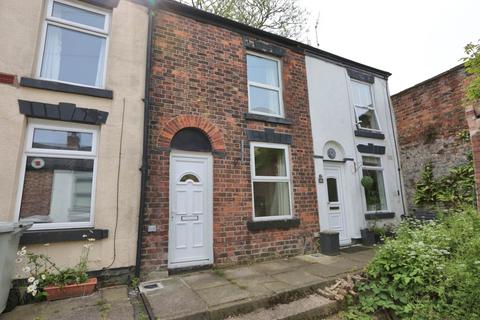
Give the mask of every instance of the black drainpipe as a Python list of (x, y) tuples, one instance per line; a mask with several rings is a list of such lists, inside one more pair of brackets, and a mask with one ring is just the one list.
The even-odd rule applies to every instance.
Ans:
[(148, 136), (149, 132), (148, 128), (149, 124), (149, 102), (150, 80), (151, 74), (152, 52), (153, 26), (154, 20), (153, 8), (149, 6), (148, 13), (149, 16), (148, 21), (148, 32), (146, 60), (145, 90), (144, 97), (144, 108), (143, 141), (143, 146), (142, 165), (140, 169), (141, 173), (141, 184), (140, 203), (139, 214), (136, 257), (135, 274), (136, 278), (140, 277), (142, 238), (144, 226), (145, 208), (145, 191), (148, 174), (148, 143), (149, 141)]

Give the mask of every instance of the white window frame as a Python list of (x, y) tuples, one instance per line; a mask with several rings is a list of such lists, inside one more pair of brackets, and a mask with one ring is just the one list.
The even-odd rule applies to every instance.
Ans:
[[(21, 204), (23, 193), (27, 157), (60, 158), (89, 159), (94, 161), (93, 172), (91, 201), (90, 212), (90, 220), (87, 222), (67, 222), (39, 223), (32, 226), (29, 230), (44, 230), (57, 229), (80, 228), (89, 228), (94, 226), (95, 201), (97, 169), (97, 149), (99, 132), (98, 127), (90, 125), (81, 125), (73, 123), (35, 119), (29, 119), (27, 126), (25, 144), (20, 171), (19, 182), (17, 192), (15, 216), (15, 221), (19, 221)], [(34, 129), (43, 129), (65, 131), (72, 131), (92, 134), (92, 151), (86, 151), (43, 149), (32, 147)]]
[[(363, 155), (361, 156), (362, 162), (362, 169), (361, 167), (362, 178), (364, 177), (363, 172), (363, 170), (381, 171), (382, 173), (384, 187), (386, 208), (382, 210), (380, 210), (368, 211), (367, 201), (366, 197), (365, 192), (362, 192), (362, 196), (364, 205), (364, 209), (366, 213), (370, 213), (387, 212), (389, 211), (389, 202), (387, 190), (387, 186), (386, 177), (385, 177), (383, 164), (382, 157), (368, 154), (370, 155)], [(380, 166), (372, 166), (364, 165), (363, 162), (363, 157), (368, 157), (375, 158), (379, 159), (380, 163)], [(361, 189), (364, 189), (363, 185)]]
[[(105, 87), (107, 67), (109, 47), (109, 38), (111, 16), (111, 12), (105, 10), (101, 10), (95, 7), (71, 1), (61, 0), (47, 0), (45, 8), (45, 16), (43, 21), (42, 32), (37, 60), (36, 77), (39, 79), (75, 85), (78, 86), (104, 89)], [(103, 66), (103, 76), (100, 86), (92, 86), (84, 84), (41, 77), (41, 72), (45, 47), (47, 29), (48, 25), (51, 25), (100, 37), (105, 38), (105, 54)], [(103, 29), (93, 27), (52, 16), (54, 2), (63, 4), (84, 10), (103, 15), (105, 16), (105, 24)]]
[[(293, 218), (292, 188), (290, 169), (290, 150), (288, 145), (278, 144), (272, 143), (254, 142), (250, 142), (250, 157), (251, 179), (252, 201), (252, 209), (253, 221), (263, 221), (284, 220)], [(255, 207), (254, 182), (288, 182), (288, 191), (290, 211), (290, 215), (281, 215), (265, 217), (256, 217), (255, 212)], [(286, 171), (286, 177), (278, 176), (256, 176), (255, 171), (255, 147), (276, 149), (280, 149), (284, 150)]]
[[(352, 101), (354, 112), (355, 118), (358, 125), (357, 125), (359, 129), (377, 132), (381, 132), (381, 126), (375, 106), (376, 106), (375, 99), (372, 88), (372, 86), (370, 83), (366, 83), (361, 81), (353, 80), (355, 79), (350, 79), (351, 82), (353, 82), (368, 86), (370, 95), (372, 102), (373, 107), (356, 105), (354, 99), (353, 89), (351, 89), (352, 93)], [(357, 114), (356, 108), (360, 108), (372, 111), (375, 117), (375, 119), (378, 125), (378, 129), (370, 128), (363, 127), (360, 120), (358, 115)]]
[[(251, 55), (252, 56), (256, 56), (265, 59), (271, 60), (277, 62), (277, 73), (279, 86), (277, 87), (248, 80), (248, 59), (247, 62), (247, 69), (248, 91), (248, 103), (249, 113), (263, 115), (280, 118), (284, 118), (283, 91), (282, 64), (282, 60), (276, 57), (271, 56), (249, 51), (247, 51), (247, 56)], [(251, 106), (250, 97), (251, 97), (250, 88), (252, 86), (270, 90), (277, 91), (279, 95), (279, 109), (280, 113), (278, 114), (269, 113), (256, 111), (252, 110)]]

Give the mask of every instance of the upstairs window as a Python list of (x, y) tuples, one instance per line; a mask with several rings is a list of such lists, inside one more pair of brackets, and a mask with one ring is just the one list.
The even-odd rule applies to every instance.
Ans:
[(280, 60), (266, 56), (249, 53), (247, 56), (248, 81), (249, 99), (249, 112), (271, 116), (284, 117), (283, 108), (282, 96), (281, 75), (281, 67)]
[(69, 124), (63, 125), (46, 121), (31, 121), (28, 126), (25, 151), (23, 159), (19, 190), (18, 216), (20, 221), (34, 222), (32, 229), (80, 228), (93, 226), (93, 209), (95, 189), (96, 148), (97, 132), (95, 127)]
[(251, 143), (251, 161), (254, 213), (254, 220), (269, 220), (291, 218), (290, 176), (290, 172), (288, 160), (288, 146), (262, 143)]
[(363, 168), (363, 177), (369, 177), (370, 185), (364, 188), (366, 203), (367, 212), (386, 211), (387, 209), (387, 203), (385, 191), (385, 185), (383, 175), (383, 169), (380, 157), (366, 156), (362, 156)]
[(380, 130), (374, 106), (371, 89), (371, 86), (368, 84), (352, 80), (351, 84), (355, 113), (357, 122), (360, 128), (365, 129), (376, 130)]
[(58, 0), (48, 0), (42, 42), (42, 47), (40, 52), (38, 74), (41, 79), (51, 80), (93, 87), (104, 87), (105, 77), (107, 44), (109, 29), (109, 13), (85, 6)]

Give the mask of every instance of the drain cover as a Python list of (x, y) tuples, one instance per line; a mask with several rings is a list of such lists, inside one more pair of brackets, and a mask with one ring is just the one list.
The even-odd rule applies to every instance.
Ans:
[(140, 284), (139, 287), (140, 292), (145, 293), (146, 293), (158, 290), (163, 288), (163, 285), (158, 281), (148, 281), (150, 282), (145, 282)]

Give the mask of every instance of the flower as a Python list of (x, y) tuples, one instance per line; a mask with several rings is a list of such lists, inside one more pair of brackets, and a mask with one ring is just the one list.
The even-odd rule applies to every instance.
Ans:
[(33, 295), (31, 296), (36, 296), (37, 292), (36, 288), (35, 290), (33, 290), (31, 294)]
[(33, 276), (32, 276), (28, 278), (28, 282), (30, 283), (34, 283), (35, 279)]
[(25, 273), (29, 273), (31, 270), (31, 268), (27, 266), (26, 266), (21, 270)]
[(88, 237), (85, 233), (84, 235), (83, 233), (82, 238), (87, 238)]
[(38, 286), (39, 282), (38, 278), (37, 280), (36, 280), (32, 283), (36, 286)]
[(42, 280), (45, 280), (46, 279), (46, 275), (44, 274), (42, 274), (41, 277)]

